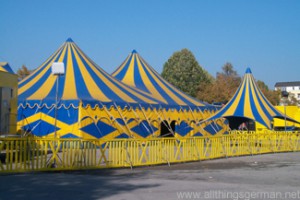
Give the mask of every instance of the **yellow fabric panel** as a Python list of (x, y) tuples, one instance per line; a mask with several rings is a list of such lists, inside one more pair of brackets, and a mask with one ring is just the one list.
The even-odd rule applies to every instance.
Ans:
[(130, 57), (129, 55), (123, 63), (122, 63), (121, 67), (120, 67), (111, 75), (114, 76), (119, 73), (121, 72), (119, 71), (122, 71), (124, 67), (124, 66), (128, 61)]
[(71, 45), (69, 44), (67, 44), (68, 48), (67, 49), (67, 64), (66, 68), (67, 70), (65, 76), (66, 76), (65, 79), (67, 81), (65, 81), (62, 99), (66, 100), (67, 99), (77, 99), (77, 95), (75, 79), (74, 80), (75, 74), (74, 76), (73, 62), (71, 52)]
[[(137, 103), (122, 91), (122, 90), (115, 86), (115, 84), (110, 80), (106, 78), (102, 73), (103, 73), (107, 73), (100, 68), (99, 67), (97, 71), (97, 69), (93, 67), (91, 68), (95, 73), (102, 81), (106, 83), (106, 85), (114, 91), (120, 97), (125, 101), (128, 102), (133, 103)], [(86, 62), (89, 66), (93, 66), (93, 64), (87, 58), (83, 57)], [(101, 73), (98, 71), (99, 70), (103, 72)], [(114, 82), (117, 83), (117, 82), (118, 81)], [(126, 88), (123, 89), (126, 90)], [(78, 50), (80, 51), (79, 48)]]
[(252, 88), (251, 89), (249, 92), (250, 87), (249, 89), (250, 86), (251, 88), (250, 84), (252, 84), (248, 81), (250, 80), (248, 80), (245, 86), (246, 86), (244, 102), (244, 115), (249, 118), (252, 119), (254, 119), (254, 117), (251, 106), (250, 96), (250, 92), (253, 91)]
[(128, 68), (127, 72), (124, 77), (122, 81), (127, 84), (131, 86), (137, 87), (136, 86), (134, 80), (134, 62), (136, 58), (135, 57), (137, 56), (133, 56), (133, 58), (132, 58)]
[[(226, 116), (230, 116), (234, 115), (235, 112), (238, 104), (241, 98), (243, 91), (244, 90), (240, 89), (236, 97), (234, 102), (232, 104), (223, 115)], [(244, 88), (246, 83), (246, 81), (243, 81), (241, 88)]]
[(61, 50), (61, 46), (53, 55), (52, 53), (52, 57), (51, 55), (43, 64), (42, 62), (42, 65), (35, 70), (30, 75), (26, 77), (22, 80), (21, 79), (20, 84), (25, 81), (29, 78), (39, 72), (37, 71), (42, 67), (48, 62), (52, 59), (54, 60), (58, 57), (57, 53)]
[[(149, 72), (154, 79), (161, 87), (165, 92), (166, 90), (166, 94), (167, 92), (168, 94), (177, 104), (182, 105), (186, 105), (186, 103), (185, 103), (180, 99), (172, 92), (158, 79), (157, 80), (157, 76), (154, 75), (152, 71), (149, 70)], [(166, 84), (170, 86), (171, 88), (175, 88), (171, 85), (166, 81)], [(143, 59), (142, 61), (145, 65), (147, 63), (143, 62)]]
[[(53, 75), (54, 74), (50, 74), (47, 79), (37, 91), (30, 96), (29, 95), (28, 100), (37, 99), (42, 99), (46, 97), (49, 93), (53, 87), (58, 77)], [(62, 62), (65, 54), (65, 52), (64, 50), (58, 60), (58, 62)], [(50, 68), (53, 62), (50, 62), (49, 65)]]
[[(255, 105), (256, 108), (261, 117), (265, 123), (269, 125), (270, 123), (268, 118), (265, 113), (262, 109), (262, 108), (259, 103), (259, 101), (258, 101), (260, 97), (255, 94), (258, 93), (257, 88), (255, 86), (253, 81), (252, 80), (251, 89), (253, 91), (252, 93)], [(254, 91), (256, 90), (257, 92), (255, 93)]]
[[(153, 85), (151, 81), (149, 79), (147, 75), (142, 66), (141, 61), (140, 59), (137, 59), (137, 62), (139, 70), (140, 73), (143, 81), (149, 92), (150, 91), (154, 96), (154, 97), (161, 101), (165, 103), (167, 103), (167, 102), (156, 89)], [(150, 71), (149, 71), (150, 73), (152, 72)], [(137, 56), (136, 54), (135, 57)]]
[[(185, 99), (186, 99), (195, 105), (199, 106), (203, 106), (203, 104), (187, 95), (183, 92), (179, 90), (171, 84), (169, 82), (165, 81), (166, 84), (171, 88), (176, 91)], [(149, 73), (150, 71), (152, 77), (154, 77), (154, 72), (156, 75), (156, 76), (160, 77), (160, 73), (159, 75), (154, 69), (153, 72), (149, 70)], [(150, 68), (152, 67), (150, 66), (149, 66), (141, 57), (140, 59), (141, 61)], [(180, 103), (183, 101), (179, 100), (181, 101), (177, 101), (175, 102), (179, 104), (180, 105), (186, 105), (186, 103)], [(162, 85), (161, 81), (157, 79), (155, 80), (158, 81), (159, 85)], [(166, 91), (165, 89), (167, 88), (164, 88), (165, 92)], [(169, 89), (166, 90), (169, 91)]]
[(78, 53), (74, 50), (74, 46), (72, 46), (73, 51), (79, 67), (81, 73), (85, 83), (86, 83), (87, 88), (91, 96), (95, 99), (97, 99), (106, 102), (110, 101), (110, 100), (102, 91), (97, 85), (94, 80), (91, 76), (89, 72), (87, 70), (82, 61), (79, 57)]
[[(18, 95), (20, 95), (24, 92), (31, 88), (44, 74), (48, 71), (51, 66), (53, 62), (50, 62), (36, 77), (20, 88), (18, 90)], [(55, 60), (59, 54), (57, 54), (53, 60)], [(21, 83), (27, 79), (25, 79), (21, 82), (19, 83)], [(26, 77), (28, 78), (31, 76)], [(38, 71), (37, 69), (36, 71)]]

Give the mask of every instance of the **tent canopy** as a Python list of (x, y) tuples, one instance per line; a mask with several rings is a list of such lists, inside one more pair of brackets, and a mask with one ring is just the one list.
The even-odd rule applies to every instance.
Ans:
[(287, 117), (275, 108), (266, 98), (258, 87), (252, 74), (250, 68), (247, 68), (246, 72), (240, 85), (236, 92), (230, 101), (220, 110), (216, 114), (205, 120), (207, 121), (219, 118), (226, 118), (230, 119), (235, 118), (242, 123), (241, 118), (245, 118), (253, 120), (258, 122), (270, 129), (271, 129), (271, 123), (274, 118), (279, 118), (283, 119), (286, 118), (287, 120), (296, 121), (288, 117)]
[(14, 73), (10, 66), (7, 62), (0, 62), (0, 71), (8, 72), (9, 73), (14, 74)]
[(150, 94), (157, 99), (162, 102), (166, 104), (168, 108), (183, 109), (215, 109), (215, 107), (213, 106), (195, 99), (189, 96), (172, 85), (165, 80), (138, 54), (136, 50), (133, 50), (129, 56), (125, 60), (111, 75), (128, 85), (133, 86)]
[[(98, 106), (100, 107), (107, 106), (134, 107), (141, 106), (145, 107), (154, 106), (158, 106), (159, 102), (150, 96), (136, 90), (117, 80), (94, 63), (90, 58), (86, 56), (70, 37), (64, 44), (30, 75), (21, 81), (19, 83), (18, 97), (19, 105), (32, 107), (37, 106), (41, 107), (45, 106), (49, 108), (56, 105), (56, 98), (59, 100), (58, 107), (64, 106), (66, 108), (71, 107), (78, 107), (81, 102), (84, 107), (88, 105), (92, 107)], [(52, 72), (51, 67), (54, 62), (64, 62), (65, 74), (63, 75), (53, 75)]]

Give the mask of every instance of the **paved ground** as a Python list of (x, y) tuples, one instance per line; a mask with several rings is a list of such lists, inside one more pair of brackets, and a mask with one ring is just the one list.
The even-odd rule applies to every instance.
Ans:
[(49, 200), (62, 199), (66, 200), (70, 199), (74, 200), (81, 199), (85, 200), (108, 199), (128, 199), (132, 200), (139, 199), (146, 200), (154, 199), (158, 200), (162, 199), (166, 200), (171, 199), (241, 199), (245, 200), (256, 199), (300, 199), (300, 152), (298, 153), (286, 153), (259, 155), (215, 160), (180, 164), (175, 164), (170, 166), (157, 166), (129, 169), (97, 170), (70, 172), (30, 173), (14, 175), (0, 175), (0, 200), (7, 200), (30, 199), (37, 200)]

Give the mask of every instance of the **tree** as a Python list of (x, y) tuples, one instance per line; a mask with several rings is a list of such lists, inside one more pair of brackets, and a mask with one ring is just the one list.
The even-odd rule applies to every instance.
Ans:
[(241, 78), (234, 69), (231, 63), (227, 62), (222, 68), (222, 72), (218, 72), (215, 81), (211, 84), (203, 84), (199, 85), (198, 89), (197, 98), (210, 103), (217, 102), (226, 102), (230, 100), (234, 94), (238, 87), (241, 81)]
[(257, 83), (257, 84), (259, 88), (267, 99), (269, 100), (272, 105), (278, 105), (280, 102), (280, 91), (276, 91), (270, 90), (266, 84), (262, 81), (258, 80)]
[(192, 52), (187, 49), (182, 49), (182, 50), (174, 53), (163, 66), (162, 77), (169, 82), (184, 92), (194, 97), (196, 97), (197, 92), (197, 88), (199, 84), (209, 83), (213, 81), (213, 77), (199, 65)]
[(28, 69), (25, 65), (21, 65), (23, 66), (19, 69), (17, 71), (18, 78), (21, 80), (23, 79), (31, 73), (30, 69), (29, 71)]
[[(198, 89), (197, 98), (210, 103), (217, 102), (228, 102), (233, 96), (241, 82), (241, 78), (234, 69), (231, 63), (227, 62), (222, 68), (222, 72), (218, 72), (216, 78), (216, 80), (211, 84), (203, 84), (199, 85)], [(280, 100), (280, 91), (275, 91), (269, 90), (268, 86), (262, 81), (259, 80), (256, 82), (259, 88), (267, 99), (274, 105), (278, 105)]]

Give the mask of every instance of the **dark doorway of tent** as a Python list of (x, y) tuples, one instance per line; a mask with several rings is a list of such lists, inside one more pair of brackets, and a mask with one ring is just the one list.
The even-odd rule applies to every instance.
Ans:
[(175, 127), (176, 121), (172, 121), (169, 125), (168, 121), (165, 120), (161, 122), (160, 129), (161, 130), (160, 133), (160, 137), (174, 137), (175, 133)]
[(226, 117), (229, 123), (229, 126), (231, 130), (236, 130), (251, 131), (255, 131), (256, 127), (255, 125), (255, 121), (244, 117)]

